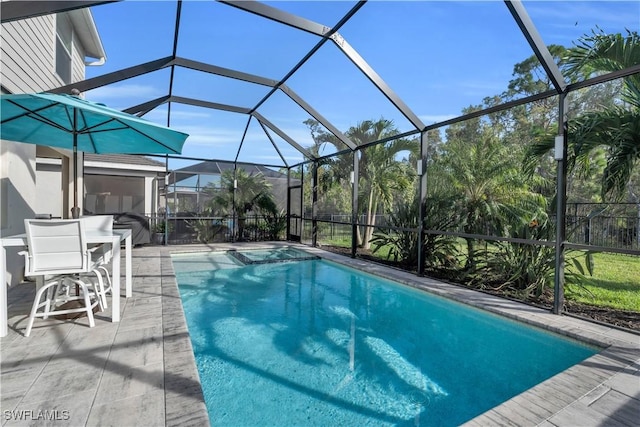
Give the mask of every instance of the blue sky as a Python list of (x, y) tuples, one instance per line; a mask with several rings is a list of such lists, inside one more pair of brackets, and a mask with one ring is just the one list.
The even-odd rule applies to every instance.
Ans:
[[(339, 32), (426, 125), (460, 115), (462, 109), (503, 91), (512, 77), (513, 65), (533, 54), (502, 1), (368, 1)], [(184, 1), (177, 56), (279, 80), (319, 41), (317, 37), (215, 2)], [(328, 43), (285, 83), (343, 132), (363, 119), (392, 119), (400, 131), (412, 130), (412, 126), (379, 92), (333, 43)], [(171, 55), (176, 6), (174, 1), (126, 1), (91, 8), (107, 54), (106, 65), (86, 69), (88, 78)], [(571, 46), (574, 41), (598, 26), (606, 32), (638, 31), (640, 24), (640, 1), (523, 1), (524, 5), (546, 44)], [(182, 154), (196, 158), (235, 159), (248, 119), (246, 115), (172, 104), (171, 126), (190, 134)], [(172, 94), (243, 107), (254, 107), (268, 92), (269, 88), (178, 68)], [(85, 93), (88, 99), (123, 109), (169, 93), (169, 69), (149, 74)], [(263, 104), (258, 111), (303, 146), (312, 144), (309, 132), (302, 122), (310, 116), (280, 92)], [(267, 4), (332, 28), (355, 3), (350, 1), (272, 1)], [(281, 165), (282, 161), (256, 120), (251, 120), (238, 160)], [(303, 156), (272, 132), (274, 141), (289, 164), (301, 161)], [(167, 125), (167, 107), (162, 106), (144, 117)]]

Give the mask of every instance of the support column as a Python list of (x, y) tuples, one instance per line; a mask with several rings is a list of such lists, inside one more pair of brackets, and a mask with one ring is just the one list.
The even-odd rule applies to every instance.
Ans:
[(312, 170), (312, 247), (317, 247), (317, 234), (318, 230), (317, 221), (317, 212), (318, 190), (318, 162), (314, 160)]
[(305, 182), (305, 168), (303, 163), (300, 170), (301, 174), (300, 183), (300, 195), (299, 210), (300, 214), (299, 223), (299, 233), (301, 242), (305, 241), (304, 240), (304, 236), (305, 222), (306, 218), (304, 209), (305, 205), (304, 180)]
[(290, 240), (290, 234), (291, 228), (290, 224), (291, 220), (291, 168), (287, 166), (287, 181), (286, 216), (286, 240)]
[(554, 280), (554, 297), (553, 314), (561, 314), (564, 306), (564, 286), (565, 278), (564, 274), (565, 260), (564, 256), (566, 235), (566, 194), (567, 184), (566, 180), (567, 172), (567, 133), (568, 125), (566, 115), (566, 93), (559, 94), (558, 119), (558, 132), (555, 143), (555, 158), (557, 162), (556, 217), (555, 271)]
[[(164, 224), (164, 232), (163, 245), (168, 245), (168, 241), (169, 233), (168, 235), (169, 223), (168, 197), (169, 189), (169, 159), (167, 154), (165, 154), (165, 197), (165, 206), (163, 218)], [(177, 204), (175, 200), (176, 194), (176, 189), (177, 177), (174, 172), (174, 211), (174, 215), (177, 215)], [(159, 219), (157, 219), (156, 224), (158, 223)]]
[[(236, 203), (237, 181), (237, 163), (234, 163), (233, 181), (232, 206), (232, 228), (231, 232), (232, 236), (232, 242), (236, 242), (236, 230), (238, 229), (237, 224), (237, 214)], [(240, 240), (243, 236), (239, 236)]]
[(62, 205), (62, 211), (60, 214), (62, 218), (66, 219), (70, 218), (71, 210), (71, 202), (70, 204), (72, 190), (71, 171), (71, 162), (68, 156), (61, 156), (61, 167), (62, 175), (61, 180), (63, 200)]
[(424, 225), (426, 214), (427, 177), (426, 168), (428, 157), (428, 140), (426, 131), (422, 131), (420, 137), (420, 157), (417, 164), (417, 174), (419, 181), (419, 206), (418, 235), (418, 264), (417, 268), (418, 276), (424, 276), (425, 264), (424, 242), (425, 238), (425, 230)]
[(357, 150), (353, 152), (352, 191), (352, 211), (351, 222), (352, 230), (351, 253), (351, 257), (355, 259), (357, 252), (357, 231), (358, 199), (359, 165), (358, 151)]

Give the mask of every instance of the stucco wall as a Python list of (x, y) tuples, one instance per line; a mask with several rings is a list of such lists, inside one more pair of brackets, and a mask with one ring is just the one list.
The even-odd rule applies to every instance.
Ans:
[(55, 217), (63, 217), (63, 203), (62, 176), (60, 170), (60, 163), (56, 161), (56, 164), (44, 163), (38, 160), (36, 168), (36, 198), (35, 213), (40, 214), (50, 214)]
[[(2, 183), (0, 197), (1, 205), (1, 236), (24, 233), (24, 218), (33, 217), (36, 197), (36, 188), (34, 184), (36, 175), (35, 164), (35, 146), (27, 144), (20, 144), (0, 141), (0, 174)], [(24, 264), (22, 258), (17, 256), (18, 249), (7, 248), (7, 281), (13, 285), (22, 279)]]

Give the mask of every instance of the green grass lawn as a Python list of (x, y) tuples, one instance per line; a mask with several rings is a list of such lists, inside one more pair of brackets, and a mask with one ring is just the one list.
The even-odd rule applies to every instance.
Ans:
[(574, 301), (591, 305), (640, 312), (640, 257), (609, 253), (595, 253), (594, 258), (594, 276), (586, 276), (583, 282), (579, 285), (567, 285), (567, 298)]
[[(566, 299), (573, 301), (599, 307), (605, 307), (629, 311), (640, 312), (640, 257), (613, 253), (597, 253), (593, 254), (594, 262), (594, 276), (585, 276), (579, 285), (566, 284)], [(325, 239), (322, 243), (345, 247), (351, 247), (350, 238), (344, 237), (340, 239)], [(387, 257), (390, 248), (383, 247), (375, 255), (383, 259)], [(461, 246), (461, 254), (466, 249)]]

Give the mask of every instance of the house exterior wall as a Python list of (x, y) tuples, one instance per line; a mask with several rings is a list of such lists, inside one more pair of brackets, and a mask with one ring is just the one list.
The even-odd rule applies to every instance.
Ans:
[(157, 213), (157, 206), (155, 194), (157, 192), (155, 187), (157, 182), (155, 177), (145, 177), (145, 213), (148, 215), (155, 216)]
[[(56, 20), (59, 15), (47, 15), (2, 24), (0, 32), (0, 83), (4, 92), (15, 93), (26, 93), (41, 92), (61, 86), (65, 83), (55, 72)], [(0, 180), (1, 184), (0, 207), (0, 235), (5, 236), (24, 232), (24, 218), (31, 218), (41, 209), (50, 209), (41, 205), (38, 199), (36, 161), (36, 145), (0, 141)], [(81, 44), (74, 42), (72, 49), (72, 81), (84, 80), (85, 76), (84, 54)], [(7, 279), (12, 285), (21, 279), (24, 264), (18, 256), (7, 251)], [(67, 194), (72, 195), (73, 181), (67, 177), (73, 177), (73, 173), (64, 173)], [(71, 157), (71, 152), (62, 150), (61, 157)], [(65, 165), (69, 160), (64, 160)]]
[[(0, 58), (1, 74), (1, 84), (11, 93), (30, 93), (41, 92), (61, 86), (66, 83), (56, 74), (55, 67), (56, 19), (64, 19), (70, 26), (71, 22), (66, 14), (51, 15), (10, 22), (2, 24), (0, 35), (0, 47), (2, 54)], [(85, 79), (84, 51), (77, 40), (72, 46), (72, 81), (80, 81)]]
[(2, 24), (2, 31), (0, 36), (2, 55), (0, 60), (2, 85), (13, 93), (21, 93), (38, 92), (57, 87), (62, 85), (62, 81), (55, 73), (55, 57), (56, 15), (50, 15)]
[(57, 159), (38, 159), (36, 163), (36, 201), (35, 210), (37, 214), (50, 214), (54, 217), (62, 217), (64, 208), (63, 199), (62, 182), (61, 165), (61, 161)]
[[(28, 144), (17, 144), (0, 141), (0, 180), (2, 184), (0, 188), (0, 221), (1, 225), (0, 236), (11, 235), (24, 232), (24, 218), (33, 217), (33, 208), (36, 198), (36, 188), (34, 183), (35, 175), (35, 147)], [(17, 255), (18, 248), (6, 248), (6, 280), (11, 284), (15, 284), (22, 280), (24, 264), (22, 257)]]

